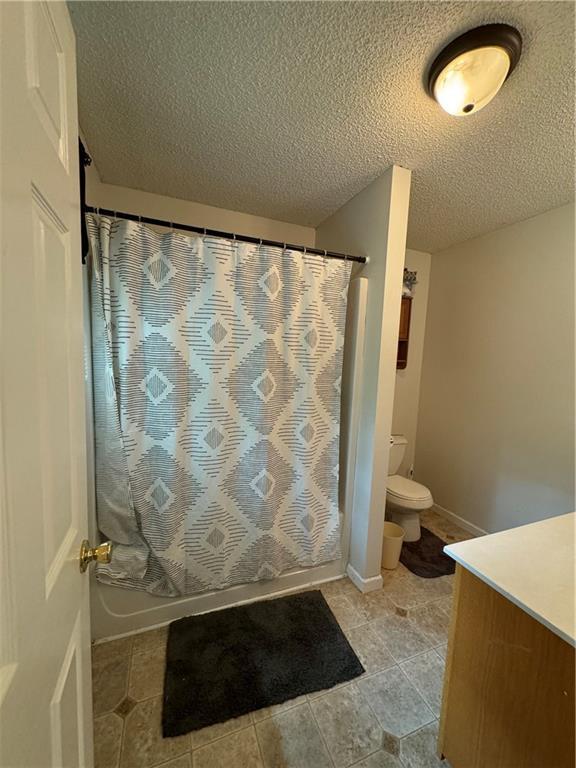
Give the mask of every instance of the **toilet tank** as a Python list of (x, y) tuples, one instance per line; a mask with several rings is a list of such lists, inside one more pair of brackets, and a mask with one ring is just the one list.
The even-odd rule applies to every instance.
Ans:
[(407, 443), (407, 439), (402, 435), (391, 435), (390, 440), (390, 451), (389, 460), (388, 475), (393, 475), (397, 473), (403, 460), (405, 454)]

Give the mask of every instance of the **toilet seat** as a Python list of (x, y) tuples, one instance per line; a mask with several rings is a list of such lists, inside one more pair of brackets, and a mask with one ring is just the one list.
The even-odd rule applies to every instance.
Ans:
[(387, 501), (401, 508), (416, 510), (427, 509), (433, 505), (433, 499), (431, 493), (427, 487), (414, 481), (399, 475), (390, 475), (387, 480)]

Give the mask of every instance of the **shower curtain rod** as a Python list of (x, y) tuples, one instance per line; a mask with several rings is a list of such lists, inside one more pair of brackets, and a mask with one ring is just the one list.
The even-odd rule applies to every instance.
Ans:
[(143, 223), (189, 231), (204, 235), (260, 245), (283, 248), (305, 253), (310, 253), (329, 258), (355, 262), (362, 264), (366, 264), (366, 257), (352, 255), (310, 247), (243, 235), (178, 223), (97, 207), (85, 205), (84, 212), (99, 214), (116, 218), (131, 220)]

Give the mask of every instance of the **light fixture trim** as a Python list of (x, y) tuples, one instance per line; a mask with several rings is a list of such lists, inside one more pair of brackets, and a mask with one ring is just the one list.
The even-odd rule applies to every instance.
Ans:
[[(522, 49), (522, 38), (518, 30), (508, 24), (488, 24), (468, 31), (456, 38), (443, 49), (434, 60), (429, 70), (427, 88), (429, 95), (436, 100), (444, 110), (456, 116), (462, 116), (474, 113), (491, 101), (505, 81), (510, 75), (518, 63)], [(494, 93), (475, 109), (476, 103), (469, 109), (463, 109), (459, 111), (452, 111), (446, 108), (437, 97), (436, 85), (440, 77), (456, 59), (480, 50), (481, 49), (500, 48), (509, 58), (509, 66), (504, 78), (495, 88)]]

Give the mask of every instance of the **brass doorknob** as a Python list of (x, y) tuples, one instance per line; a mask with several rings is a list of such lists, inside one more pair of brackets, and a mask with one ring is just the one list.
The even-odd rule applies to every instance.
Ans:
[(104, 542), (95, 547), (91, 547), (88, 540), (83, 540), (80, 551), (79, 562), (80, 571), (85, 572), (90, 562), (95, 561), (103, 563), (110, 563), (111, 561), (112, 544), (110, 541)]

